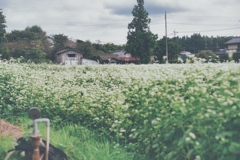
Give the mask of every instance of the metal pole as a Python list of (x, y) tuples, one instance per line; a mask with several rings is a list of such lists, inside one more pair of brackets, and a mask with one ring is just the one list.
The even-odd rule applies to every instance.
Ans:
[[(40, 134), (37, 134), (38, 130), (37, 124), (40, 123), (46, 123), (46, 145), (45, 156), (45, 160), (48, 160), (49, 146), (49, 134), (50, 120), (46, 118), (42, 119), (35, 119), (34, 122), (33, 129), (34, 127), (33, 131), (33, 135), (31, 137), (32, 140), (32, 137), (36, 137), (38, 135)], [(36, 153), (34, 151), (33, 156), (34, 157), (38, 157), (38, 156), (34, 156), (34, 154), (39, 154), (37, 155), (41, 154), (39, 153), (41, 152), (37, 153), (37, 149), (36, 152)], [(32, 143), (33, 147), (34, 147), (37, 145), (34, 143)], [(39, 147), (40, 145), (40, 138), (39, 140)], [(31, 159), (34, 160), (40, 160), (38, 159)], [(31, 141), (35, 140), (36, 138)], [(40, 159), (40, 156), (39, 157)]]
[[(47, 125), (46, 130), (46, 149), (45, 154), (46, 152), (45, 156), (46, 156), (45, 160), (48, 160), (49, 148), (49, 138), (50, 140), (49, 135), (49, 125)], [(49, 123), (50, 125), (50, 122)]]
[(42, 136), (39, 134), (34, 134), (30, 136), (33, 148), (32, 160), (40, 160), (40, 149), (39, 151), (40, 144), (40, 140)]
[(167, 19), (166, 10), (165, 13), (165, 30), (166, 44), (166, 62), (168, 65), (168, 47), (167, 34)]

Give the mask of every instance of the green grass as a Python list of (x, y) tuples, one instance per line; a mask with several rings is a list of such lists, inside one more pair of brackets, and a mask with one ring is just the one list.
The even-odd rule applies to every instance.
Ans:
[[(70, 160), (126, 160), (130, 160), (134, 158), (134, 153), (128, 153), (124, 146), (119, 146), (114, 149), (114, 142), (112, 142), (106, 137), (100, 134), (95, 131), (91, 131), (87, 129), (80, 125), (73, 124), (65, 125), (51, 126), (50, 131), (50, 143), (56, 147), (64, 151), (67, 155)], [(1, 140), (0, 149), (0, 155), (2, 155), (1, 159), (6, 156), (8, 150), (14, 149), (12, 142), (14, 142), (13, 137), (0, 135), (0, 142)], [(27, 133), (32, 131), (32, 129), (27, 129), (27, 124), (31, 124), (33, 122), (27, 118), (19, 118), (15, 121), (17, 121), (23, 130)], [(45, 128), (45, 124), (38, 124), (38, 128), (44, 139), (46, 139), (45, 136), (46, 133)], [(16, 155), (18, 158), (15, 158), (19, 160), (19, 157)]]

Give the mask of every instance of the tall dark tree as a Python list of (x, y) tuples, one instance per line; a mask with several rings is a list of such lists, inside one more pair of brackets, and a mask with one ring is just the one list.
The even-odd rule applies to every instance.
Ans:
[(65, 45), (68, 41), (69, 40), (67, 35), (66, 37), (64, 34), (56, 34), (54, 35), (53, 35), (49, 38), (53, 41), (54, 49), (53, 48), (52, 52), (49, 56), (50, 59), (54, 61), (55, 59), (55, 55), (57, 51), (65, 47)]
[(127, 37), (126, 52), (131, 53), (132, 57), (139, 58), (141, 61), (141, 63), (149, 63), (150, 59), (150, 57), (152, 54), (153, 48), (155, 44), (155, 40), (157, 39), (157, 35), (154, 35), (150, 30), (149, 25), (151, 20), (148, 17), (148, 12), (145, 10), (144, 5), (144, 0), (137, 0), (138, 4), (134, 6), (132, 13), (133, 17), (134, 17), (131, 23), (128, 24), (128, 29), (129, 29)]
[(8, 53), (9, 52), (5, 49), (4, 49), (3, 45), (4, 45), (5, 42), (6, 44), (7, 40), (5, 36), (6, 32), (5, 28), (7, 27), (5, 23), (6, 23), (5, 16), (4, 16), (2, 11), (0, 8), (0, 54), (2, 54), (2, 58), (4, 59), (8, 59), (9, 58)]
[(54, 34), (56, 35), (52, 35), (50, 38), (52, 39), (54, 46), (56, 50), (63, 48), (65, 44), (68, 40), (68, 37), (62, 34)]

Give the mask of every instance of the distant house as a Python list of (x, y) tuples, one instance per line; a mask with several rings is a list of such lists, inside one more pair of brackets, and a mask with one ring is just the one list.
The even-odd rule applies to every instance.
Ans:
[(129, 53), (125, 53), (125, 51), (121, 50), (117, 51), (116, 51), (111, 54), (106, 55), (102, 55), (104, 54), (98, 56), (98, 59), (101, 64), (108, 63), (116, 63), (121, 64), (130, 63), (134, 63), (136, 64), (141, 61), (139, 60), (141, 59), (137, 58), (131, 57), (131, 54)]
[(113, 52), (112, 55), (116, 55), (120, 58), (126, 58), (131, 57), (131, 54), (129, 53), (125, 53), (125, 51), (123, 50), (120, 50)]
[(239, 62), (240, 58), (240, 37), (235, 37), (230, 40), (224, 43), (227, 46), (223, 49), (219, 49), (219, 51), (215, 53), (220, 57), (220, 61), (223, 62), (229, 60), (230, 56), (234, 61)]
[(66, 47), (60, 50), (56, 53), (56, 61), (58, 64), (71, 65), (80, 65), (82, 62), (83, 53), (78, 51), (74, 49), (69, 47)]
[(96, 61), (88, 59), (82, 58), (82, 65), (97, 65), (100, 64)]
[(226, 55), (230, 52), (228, 51), (233, 51), (235, 53), (239, 53), (240, 55), (240, 37), (237, 37), (233, 38), (230, 40), (224, 43), (226, 46), (226, 48), (225, 49), (221, 49), (215, 54), (220, 55)]
[(188, 61), (186, 60), (193, 56), (191, 53), (192, 52), (184, 51), (183, 51), (179, 54), (181, 54), (181, 57), (183, 61)]
[(102, 54), (98, 56), (98, 59), (101, 64), (108, 63), (119, 63), (120, 60), (117, 55), (113, 54), (105, 55)]
[(233, 38), (225, 43), (226, 46), (227, 44), (227, 49), (230, 50), (237, 50), (235, 51), (240, 53), (240, 37), (236, 37), (234, 38)]
[(114, 52), (110, 55), (117, 55), (118, 59), (119, 59), (119, 63), (123, 63), (121, 64), (128, 63), (137, 63), (141, 61), (139, 60), (141, 59), (132, 57), (130, 53), (126, 53), (124, 50), (119, 50)]

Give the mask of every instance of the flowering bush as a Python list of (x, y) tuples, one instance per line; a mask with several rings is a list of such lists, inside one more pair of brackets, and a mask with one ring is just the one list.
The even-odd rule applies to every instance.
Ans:
[(14, 62), (0, 62), (0, 108), (1, 118), (14, 118), (25, 115), (30, 107), (39, 107), (42, 113), (42, 117), (50, 118), (52, 122), (56, 124), (62, 122), (80, 123), (86, 126), (97, 129), (111, 138), (116, 141), (116, 147), (123, 144), (127, 148), (145, 155), (152, 159), (239, 159), (240, 139), (240, 104), (239, 100), (240, 94), (240, 65), (235, 63), (228, 63), (216, 64), (208, 63), (204, 64), (200, 63), (196, 64), (138, 65), (112, 65), (90, 66), (68, 66), (24, 64), (13, 63)]

